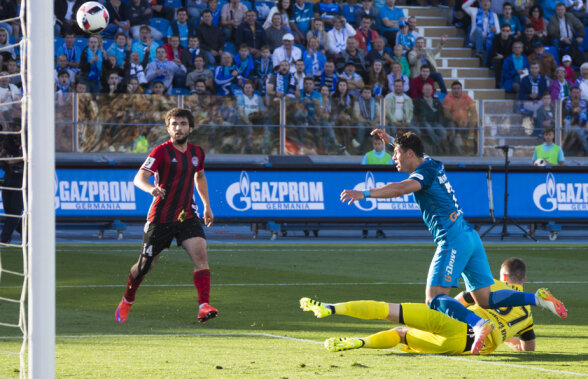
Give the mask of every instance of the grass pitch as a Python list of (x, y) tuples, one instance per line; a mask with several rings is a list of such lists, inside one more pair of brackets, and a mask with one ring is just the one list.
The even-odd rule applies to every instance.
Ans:
[[(363, 349), (337, 353), (329, 353), (321, 345), (325, 338), (336, 336), (365, 336), (397, 325), (382, 321), (367, 321), (335, 316), (320, 320), (299, 309), (298, 298), (308, 296), (331, 302), (366, 299), (400, 302), (422, 302), (428, 266), (434, 251), (434, 245), (362, 244), (276, 244), (259, 245), (213, 244), (208, 247), (212, 276), (211, 304), (219, 309), (219, 317), (204, 324), (196, 322), (196, 292), (192, 283), (192, 266), (184, 251), (174, 247), (164, 253), (137, 293), (137, 300), (125, 324), (115, 324), (114, 311), (123, 294), (129, 268), (138, 258), (138, 246), (109, 244), (59, 246), (57, 256), (57, 321), (56, 377), (84, 378), (208, 378), (212, 377), (293, 378), (321, 376), (382, 378), (387, 377), (543, 377), (588, 376), (588, 256), (585, 245), (486, 245), (492, 271), (497, 273), (501, 262), (509, 256), (521, 257), (527, 264), (527, 292), (545, 286), (565, 301), (570, 317), (564, 321), (541, 309), (534, 309), (537, 352), (517, 353), (503, 346), (489, 356), (438, 356), (405, 354), (398, 349), (384, 350)], [(0, 377), (18, 377), (18, 357), (5, 352), (19, 352), (18, 330), (0, 327)], [(0, 279), (0, 297), (19, 297), (20, 283), (16, 277), (4, 273)], [(9, 270), (20, 270), (21, 264), (20, 251), (3, 249), (2, 266)], [(0, 322), (14, 322), (18, 315), (17, 307), (0, 301)]]

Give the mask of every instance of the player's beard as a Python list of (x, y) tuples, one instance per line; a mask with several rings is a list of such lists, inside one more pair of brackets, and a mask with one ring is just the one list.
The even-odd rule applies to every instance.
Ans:
[(174, 143), (178, 145), (182, 145), (186, 144), (186, 143), (188, 139), (188, 135), (187, 135), (182, 138), (174, 138)]

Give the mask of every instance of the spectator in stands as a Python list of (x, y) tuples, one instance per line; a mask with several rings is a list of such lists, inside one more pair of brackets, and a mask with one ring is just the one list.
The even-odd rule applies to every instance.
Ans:
[(167, 32), (167, 36), (168, 38), (173, 35), (179, 37), (180, 43), (182, 47), (187, 48), (188, 46), (188, 37), (196, 35), (196, 30), (193, 24), (188, 21), (188, 12), (186, 8), (181, 7), (176, 10), (176, 20), (172, 21), (169, 26)]
[(58, 79), (58, 74), (63, 71), (68, 72), (68, 80), (74, 83), (76, 75), (76, 71), (72, 70), (68, 65), (67, 59), (65, 55), (62, 54), (57, 57), (57, 63), (54, 69), (54, 78), (56, 82)]
[(194, 94), (206, 96), (210, 96), (214, 93), (208, 89), (204, 79), (197, 79), (193, 85), (191, 87), (190, 94)]
[(562, 58), (562, 67), (565, 69), (566, 73), (566, 79), (572, 84), (576, 82), (576, 74), (575, 69), (571, 66), (572, 62), (572, 58), (568, 55), (564, 55)]
[(400, 62), (394, 62), (392, 65), (392, 69), (391, 73), (387, 75), (388, 88), (393, 90), (395, 81), (399, 79), (403, 81), (403, 92), (408, 94), (410, 90), (410, 79), (406, 76), (402, 74), (402, 68)]
[(305, 69), (305, 65), (304, 60), (300, 59), (295, 62), (295, 71), (293, 74), (295, 79), (296, 79), (298, 90), (302, 92), (304, 84), (304, 79), (307, 77), (311, 77), (306, 73)]
[(207, 89), (212, 90), (214, 87), (213, 80), (214, 76), (213, 72), (205, 67), (204, 57), (200, 55), (196, 55), (194, 58), (193, 63), (194, 68), (191, 72), (187, 74), (186, 78), (185, 87), (192, 88), (198, 80), (202, 79), (204, 82)]
[(243, 22), (245, 18), (245, 14), (248, 10), (246, 6), (239, 1), (241, 0), (229, 0), (228, 4), (223, 5), (221, 12), (221, 24), (223, 28), (224, 37), (226, 41), (230, 41), (234, 40), (234, 34), (238, 27)]
[(402, 46), (405, 52), (412, 50), (417, 39), (413, 35), (409, 33), (409, 29), (408, 24), (404, 21), (398, 21), (398, 25), (400, 29), (396, 36), (395, 49), (397, 45), (398, 46)]
[(214, 79), (217, 95), (224, 96), (232, 95), (236, 89), (242, 86), (242, 78), (239, 73), (237, 66), (233, 63), (233, 56), (228, 52), (223, 52), (221, 56), (221, 64), (214, 70)]
[(348, 86), (348, 91), (349, 95), (354, 97), (358, 97), (360, 93), (360, 90), (365, 86), (362, 76), (356, 73), (356, 67), (352, 61), (346, 61), (343, 72), (339, 75), (339, 79), (340, 78), (346, 79)]
[(149, 26), (144, 25), (140, 27), (139, 35), (141, 39), (133, 42), (131, 47), (131, 51), (139, 53), (139, 61), (142, 61), (146, 53), (149, 56), (148, 61), (151, 62), (156, 59), (156, 54), (157, 44), (153, 44), (152, 35), (151, 30)]
[(556, 15), (550, 18), (547, 26), (548, 36), (551, 40), (553, 44), (558, 50), (560, 56), (567, 54), (571, 55), (573, 62), (578, 65), (585, 60), (580, 49), (582, 45), (585, 32), (583, 24), (576, 17), (569, 13), (566, 13), (566, 6), (562, 3), (558, 3), (556, 9)]
[(101, 34), (111, 36), (119, 33), (123, 33), (128, 36), (131, 26), (130, 20), (128, 18), (129, 13), (128, 2), (124, 2), (120, 0), (110, 0), (102, 2), (107, 10), (109, 15), (109, 23), (106, 29)]
[(83, 94), (88, 92), (87, 90), (87, 86), (85, 82), (80, 81), (76, 83), (75, 84), (75, 92), (78, 94)]
[(277, 98), (292, 97), (296, 98), (300, 97), (296, 81), (293, 75), (290, 71), (290, 63), (286, 60), (281, 61), (277, 70), (269, 76), (269, 79), (267, 85), (267, 95), (273, 98)]
[[(54, 5), (54, 14), (56, 19), (56, 23), (60, 24), (60, 30), (63, 36), (64, 34), (69, 32), (73, 32), (77, 34), (82, 32), (80, 28), (77, 26), (76, 15), (78, 8), (87, 0), (55, 0)], [(12, 5), (16, 8), (17, 3), (15, 2), (13, 3), (9, 1), (8, 3), (12, 3)], [(16, 15), (12, 16), (15, 17)]]
[(515, 38), (519, 38), (522, 34), (522, 27), (520, 22), (517, 16), (513, 15), (513, 5), (509, 2), (505, 2), (503, 5), (502, 14), (499, 18), (499, 22), (501, 27), (505, 25), (510, 25), (511, 29), (511, 35)]
[(410, 16), (406, 21), (408, 25), (409, 29), (409, 34), (413, 35), (415, 40), (420, 37), (420, 35), (417, 29), (416, 23), (417, 21), (415, 16)]
[(124, 69), (124, 65), (125, 61), (127, 61), (131, 51), (131, 45), (129, 40), (126, 34), (120, 32), (115, 35), (114, 42), (106, 51), (108, 56), (115, 56), (118, 66)]
[(385, 6), (380, 9), (380, 18), (381, 26), (380, 31), (384, 37), (388, 40), (389, 44), (392, 45), (393, 41), (396, 41), (396, 34), (399, 30), (398, 23), (400, 21), (404, 21), (406, 18), (404, 13), (402, 9), (395, 7), (396, 0), (386, 0)]
[(295, 62), (302, 58), (302, 54), (301, 49), (294, 45), (294, 36), (290, 33), (286, 33), (282, 38), (282, 45), (274, 50), (272, 56), (273, 63), (274, 69), (281, 64), (282, 61), (287, 61), (290, 65), (290, 72), (294, 73), (295, 69)]
[(586, 11), (586, 5), (584, 0), (564, 0), (564, 4), (565, 4), (568, 11), (581, 21), (584, 25), (588, 25), (588, 15)]
[[(303, 84), (299, 99), (302, 106), (304, 116), (297, 124), (309, 125), (310, 126), (317, 125), (320, 111), (320, 106), (321, 94), (314, 89), (314, 81), (312, 77), (304, 77)], [(298, 138), (301, 142), (305, 140), (305, 136), (309, 130), (306, 128), (297, 128)], [(319, 131), (314, 128), (310, 130), (312, 133), (313, 141), (318, 142), (319, 135)]]
[(547, 37), (547, 23), (543, 16), (543, 12), (542, 8), (537, 5), (534, 5), (530, 8), (528, 22), (532, 25), (534, 34), (538, 38), (542, 40)]
[[(208, 7), (205, 9), (210, 11), (212, 16), (211, 22), (213, 26), (221, 27), (221, 17), (222, 7), (219, 6), (219, 4), (218, 0), (208, 0)], [(201, 12), (201, 19), (204, 12), (205, 11)]]
[(235, 55), (235, 64), (238, 70), (240, 76), (245, 79), (249, 79), (251, 74), (254, 69), (254, 61), (250, 53), (249, 47), (245, 43), (239, 46), (239, 51), (237, 55)]
[(255, 61), (255, 80), (257, 81), (256, 86), (257, 89), (261, 90), (262, 94), (266, 92), (266, 82), (273, 69), (273, 64), (272, 60), (269, 46), (265, 45), (260, 48), (260, 54), (259, 58)]
[(535, 46), (534, 53), (528, 56), (528, 60), (531, 62), (538, 62), (540, 66), (540, 75), (546, 78), (554, 79), (555, 75), (555, 69), (558, 67), (554, 57), (550, 53), (546, 53), (542, 42), (538, 41)]
[(171, 93), (172, 83), (175, 74), (179, 71), (186, 73), (186, 69), (179, 59), (172, 61), (167, 60), (167, 55), (165, 47), (158, 47), (156, 51), (156, 60), (148, 64), (146, 68), (146, 80), (151, 83), (158, 81), (162, 82), (167, 93)]
[(376, 39), (380, 37), (377, 31), (372, 29), (372, 19), (368, 16), (364, 16), (360, 22), (360, 27), (356, 30), (355, 39), (357, 40), (359, 49), (363, 50), (366, 55), (373, 47), (373, 43)]
[(332, 0), (322, 0), (314, 4), (314, 19), (322, 19), (324, 24), (325, 29), (330, 29), (334, 27), (334, 18), (342, 13), (339, 5)]
[(368, 53), (366, 58), (367, 62), (371, 66), (376, 61), (381, 61), (383, 65), (386, 72), (390, 72), (392, 63), (394, 62), (393, 55), (391, 50), (385, 46), (386, 42), (382, 37), (374, 39), (373, 48)]
[(295, 0), (293, 7), (292, 17), (290, 21), (290, 27), (295, 37), (295, 40), (302, 44), (307, 41), (306, 35), (310, 31), (311, 27), (311, 21), (314, 17), (314, 5), (306, 0)]
[[(440, 37), (440, 41), (436, 48), (433, 49), (425, 48), (425, 40), (422, 36), (418, 38), (415, 43), (415, 47), (408, 55), (408, 61), (410, 65), (411, 77), (414, 78), (420, 75), (420, 67), (426, 63), (430, 68), (430, 77), (436, 82), (443, 93), (448, 93), (442, 75), (437, 71), (437, 67), (435, 57), (442, 49), (448, 37), (445, 33)], [(485, 2), (489, 0), (481, 0)]]
[(430, 83), (425, 83), (422, 88), (422, 96), (418, 98), (414, 101), (414, 110), (416, 125), (419, 127), (418, 134), (425, 137), (431, 141), (432, 151), (441, 152), (445, 153), (449, 151), (447, 140), (447, 131), (444, 125), (443, 105), (439, 99), (433, 96), (434, 92), (434, 86)]
[(197, 34), (201, 48), (210, 53), (214, 58), (217, 63), (223, 52), (224, 42), (223, 31), (212, 23), (213, 16), (211, 11), (207, 9), (202, 12), (202, 18), (200, 23), (197, 27)]
[(532, 24), (527, 24), (522, 36), (517, 40), (523, 44), (523, 55), (528, 56), (534, 53), (534, 49), (537, 42), (542, 41), (542, 39), (537, 36), (534, 32), (534, 28)]
[(125, 64), (125, 72), (124, 76), (127, 83), (131, 78), (137, 78), (139, 84), (143, 85), (147, 84), (145, 73), (145, 68), (148, 63), (148, 55), (145, 56), (141, 63), (139, 53), (135, 52), (131, 52), (129, 59)]
[(579, 88), (581, 92), (581, 98), (584, 100), (588, 101), (588, 62), (584, 62), (580, 67), (580, 75), (576, 81), (575, 86)]
[(520, 85), (521, 76), (528, 75), (529, 65), (527, 57), (522, 54), (523, 46), (521, 42), (515, 42), (512, 47), (513, 53), (504, 60), (503, 64), (501, 82), (501, 88), (510, 93), (519, 93)]
[(124, 93), (119, 75), (115, 72), (111, 72), (108, 77), (107, 85), (102, 87), (101, 93), (105, 94), (114, 95)]
[(307, 41), (313, 36), (317, 38), (319, 42), (319, 48), (324, 55), (326, 51), (327, 41), (327, 33), (324, 28), (324, 24), (323, 20), (319, 18), (315, 18), (315, 19), (311, 21), (311, 30), (307, 32)]
[(193, 71), (194, 67), (194, 57), (200, 55), (204, 57), (205, 64), (212, 65), (214, 64), (214, 57), (209, 53), (200, 47), (200, 42), (197, 36), (189, 36), (188, 43), (188, 47), (182, 49), (180, 59), (182, 63), (186, 68), (187, 72)]
[(495, 12), (490, 11), (491, 0), (480, 0), (480, 8), (475, 8), (471, 5), (477, 0), (467, 0), (462, 6), (463, 10), (471, 17), (471, 26), (470, 39), (475, 45), (476, 56), (482, 60), (485, 58), (485, 51), (489, 51), (489, 46), (493, 39), (495, 34), (497, 34), (500, 26), (498, 18)]
[(383, 65), (381, 61), (374, 61), (368, 73), (368, 84), (372, 89), (372, 95), (378, 100), (380, 99), (388, 93), (388, 80)]
[[(365, 59), (365, 52), (358, 48), (358, 41), (353, 37), (348, 37), (346, 46), (345, 50), (341, 51), (337, 58), (337, 68), (344, 67), (349, 63), (355, 64), (356, 71), (362, 78), (367, 76), (368, 66)], [(360, 88), (364, 86), (362, 85)]]
[(549, 92), (544, 92), (541, 98), (542, 104), (537, 110), (535, 114), (536, 121), (535, 125), (536, 129), (533, 134), (540, 134), (542, 129), (549, 128), (555, 128), (555, 110), (552, 103), (552, 97)]
[(328, 86), (330, 93), (334, 92), (338, 81), (338, 76), (335, 70), (335, 63), (331, 60), (327, 60), (325, 63), (324, 70), (322, 74), (315, 77), (315, 86), (320, 88), (324, 85)]
[(538, 62), (535, 61), (530, 64), (529, 75), (527, 75), (523, 78), (521, 80), (519, 95), (519, 100), (523, 101), (523, 111), (533, 112), (541, 105), (540, 98), (541, 94), (547, 92), (548, 88), (546, 78), (540, 75), (540, 66)]
[(20, 67), (18, 65), (17, 61), (13, 59), (9, 59), (6, 65), (9, 75), (16, 75), (11, 77), (10, 82), (20, 88), (22, 88), (22, 79), (21, 75), (17, 75), (20, 71)]
[(245, 43), (249, 47), (251, 55), (254, 57), (258, 57), (260, 53), (260, 48), (266, 44), (266, 35), (261, 23), (257, 22), (257, 12), (254, 10), (248, 10), (245, 15), (245, 21), (239, 25), (235, 38), (236, 46), (240, 46)]
[(523, 23), (528, 19), (530, 15), (529, 11), (534, 4), (534, 0), (516, 0), (510, 3), (514, 4), (513, 5), (513, 14), (514, 14), (518, 17), (522, 24)]
[(393, 86), (393, 92), (389, 93), (384, 99), (385, 109), (385, 124), (387, 133), (391, 135), (395, 135), (399, 129), (407, 129), (412, 121), (414, 113), (414, 107), (411, 98), (406, 95), (403, 90), (404, 84), (402, 79), (395, 79)]
[(560, 101), (569, 96), (570, 88), (570, 84), (566, 78), (566, 70), (562, 67), (558, 67), (555, 72), (555, 80), (553, 80), (549, 86), (550, 99), (556, 100)]
[(373, 0), (361, 0), (361, 7), (356, 9), (354, 13), (354, 17), (356, 22), (356, 27), (360, 27), (363, 18), (366, 17), (370, 19), (370, 28), (373, 30), (380, 30), (380, 13), (374, 6)]
[[(237, 96), (237, 104), (236, 102), (237, 111), (241, 119), (247, 125), (260, 125), (263, 124), (263, 113), (265, 109), (263, 101), (259, 94), (254, 93), (254, 87), (252, 81), (246, 80), (243, 86), (242, 94)], [(252, 153), (252, 128), (249, 126), (243, 128), (245, 136), (244, 153)], [(267, 133), (269, 136), (269, 130), (266, 125)]]
[(65, 55), (67, 60), (67, 66), (73, 70), (77, 72), (79, 68), (80, 64), (81, 52), (80, 48), (74, 45), (76, 37), (74, 31), (70, 31), (65, 33), (64, 41), (61, 45), (56, 48), (55, 52), (55, 56)]
[(275, 5), (270, 10), (263, 25), (264, 29), (266, 29), (270, 27), (273, 21), (272, 20), (274, 14), (280, 14), (282, 21), (282, 26), (288, 33), (292, 33), (290, 26), (290, 19), (293, 13), (293, 8), (291, 0), (278, 0)]
[(372, 89), (369, 87), (362, 87), (360, 95), (354, 105), (353, 114), (354, 121), (359, 127), (357, 130), (357, 137), (352, 141), (352, 145), (358, 149), (358, 153), (362, 155), (365, 150), (364, 142), (366, 138), (365, 137), (369, 135), (372, 129), (376, 127), (380, 124), (380, 105), (378, 101), (372, 97)]
[(207, 3), (209, 2), (202, 0), (186, 0), (185, 5), (186, 8), (189, 16), (189, 19), (193, 21), (198, 21), (200, 20), (202, 11), (206, 9), (207, 7)]
[(326, 57), (322, 53), (319, 48), (319, 42), (317, 37), (313, 36), (308, 39), (308, 43), (306, 51), (303, 54), (303, 59), (305, 66), (306, 73), (313, 77), (313, 78), (322, 74), (326, 61)]
[(100, 80), (103, 62), (106, 57), (106, 53), (101, 46), (101, 39), (96, 35), (91, 35), (88, 40), (88, 44), (84, 49), (81, 56), (80, 67), (81, 68), (80, 75), (80, 79), (85, 81), (90, 92), (97, 93), (100, 91)]
[(282, 23), (282, 17), (276, 12), (272, 17), (272, 24), (269, 28), (265, 29), (266, 39), (269, 47), (272, 52), (280, 46), (281, 46), (283, 38), (286, 34), (289, 34), (283, 26)]
[(587, 125), (588, 121), (587, 104), (585, 100), (581, 98), (580, 88), (574, 86), (570, 91), (570, 97), (565, 101), (563, 113), (564, 121), (564, 141), (563, 146), (565, 151), (569, 152), (570, 151), (577, 150), (586, 154), (588, 153), (588, 146)]
[(330, 54), (335, 56), (345, 50), (347, 46), (347, 42), (349, 37), (353, 37), (356, 33), (352, 26), (341, 16), (336, 16), (333, 20), (334, 27), (327, 34), (327, 49)]
[(430, 67), (426, 64), (421, 66), (420, 75), (416, 77), (411, 79), (410, 88), (410, 97), (414, 100), (423, 96), (423, 88), (424, 84), (429, 83), (434, 88), (435, 83), (430, 76)]
[[(186, 49), (180, 44), (180, 37), (177, 35), (170, 35), (168, 38), (168, 42), (162, 46), (166, 49), (167, 59), (169, 61), (174, 61), (179, 65), (183, 65), (183, 61), (181, 58), (186, 55), (184, 53)], [(186, 79), (186, 74), (188, 71), (188, 67), (184, 66), (187, 69), (184, 71), (178, 71), (174, 74), (173, 85), (174, 88), (184, 88), (185, 83)], [(190, 68), (193, 64), (189, 64)], [(187, 11), (186, 14), (187, 17)]]
[(55, 82), (55, 90), (57, 94), (61, 94), (61, 95), (69, 93), (74, 91), (73, 90), (71, 84), (74, 82), (70, 80), (70, 76), (69, 72), (65, 70), (60, 70), (57, 75), (57, 79)]
[(11, 45), (11, 44), (9, 40), (9, 35), (7, 29), (5, 28), (0, 27), (0, 54), (4, 56), (4, 60), (6, 60), (10, 58), (15, 59), (16, 57), (16, 52), (14, 47), (9, 45)]
[(543, 18), (544, 16), (545, 20), (550, 20), (555, 14), (556, 10), (556, 6), (558, 3), (558, 1), (550, 0), (536, 0), (536, 4), (539, 6), (543, 13)]
[(459, 154), (463, 154), (466, 142), (473, 147), (476, 143), (474, 138), (477, 128), (478, 117), (475, 102), (467, 95), (463, 93), (460, 81), (454, 81), (451, 86), (451, 93), (446, 96), (443, 102), (444, 117), (448, 120), (448, 132), (449, 144), (455, 147)]
[(511, 34), (511, 28), (509, 24), (501, 25), (501, 30), (500, 34), (496, 35), (492, 43), (492, 48), (489, 57), (489, 62), (494, 68), (496, 88), (500, 88), (502, 68), (505, 57), (511, 54), (514, 40)]
[(140, 30), (142, 26), (147, 26), (151, 31), (152, 36), (156, 40), (160, 40), (164, 37), (160, 31), (153, 27), (149, 26), (149, 21), (153, 14), (151, 4), (146, 0), (130, 0), (128, 3), (129, 11), (129, 15), (128, 17), (131, 24), (130, 31), (132, 38), (136, 40), (140, 38)]
[(144, 91), (136, 77), (132, 77), (134, 78), (130, 78), (127, 82), (126, 91), (127, 94), (133, 94), (131, 95), (140, 94), (144, 94)]
[[(354, 103), (352, 96), (348, 93), (348, 84), (347, 79), (339, 78), (335, 91), (331, 96), (332, 109), (335, 119), (335, 126), (349, 126), (353, 125), (352, 114)], [(337, 128), (335, 134), (339, 136), (338, 139), (346, 149), (345, 153), (352, 143), (352, 128)]]
[(558, 165), (563, 166), (565, 163), (565, 158), (562, 150), (559, 145), (554, 144), (555, 134), (553, 127), (546, 127), (543, 132), (544, 143), (535, 147), (534, 154), (533, 152), (532, 163), (539, 159), (544, 159), (547, 163), (547, 165)]
[(161, 80), (155, 80), (152, 84), (150, 94), (160, 96), (164, 96), (166, 93), (166, 88), (164, 84)]
[(151, 7), (152, 9), (153, 15), (152, 17), (158, 18), (162, 18), (166, 19), (171, 22), (174, 18), (175, 8), (166, 5), (166, 0), (150, 0)]
[(106, 59), (103, 62), (102, 72), (100, 78), (102, 90), (103, 89), (108, 86), (109, 77), (111, 73), (116, 73), (119, 78), (119, 84), (120, 82), (120, 77), (124, 77), (124, 71), (118, 66), (116, 61), (116, 57), (107, 55)]

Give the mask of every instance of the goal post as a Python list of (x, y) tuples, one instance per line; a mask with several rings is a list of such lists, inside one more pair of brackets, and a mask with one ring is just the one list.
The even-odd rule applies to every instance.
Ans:
[(54, 207), (55, 165), (55, 127), (53, 62), (54, 58), (53, 23), (53, 1), (38, 1), (26, 0), (21, 3), (25, 6), (26, 17), (24, 56), (26, 74), (24, 98), (26, 114), (24, 118), (28, 129), (28, 135), (24, 153), (27, 167), (25, 183), (28, 198), (25, 219), (27, 227), (25, 240), (28, 251), (28, 270), (26, 278), (28, 286), (28, 378), (55, 378), (55, 211)]

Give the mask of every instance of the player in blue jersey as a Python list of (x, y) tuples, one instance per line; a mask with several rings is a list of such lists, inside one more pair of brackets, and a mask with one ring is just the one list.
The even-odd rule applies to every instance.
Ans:
[[(479, 317), (449, 295), (451, 288), (458, 286), (459, 276), (463, 278), (467, 291), (471, 293), (476, 304), (483, 308), (494, 308), (514, 306), (535, 305), (548, 309), (564, 320), (567, 316), (567, 311), (563, 304), (544, 288), (539, 289), (535, 294), (507, 289), (491, 292), (490, 286), (494, 283), (484, 248), (477, 232), (466, 222), (454, 192), (448, 180), (442, 163), (433, 159), (424, 157), (422, 140), (413, 132), (404, 132), (398, 134), (394, 143), (394, 159), (398, 171), (410, 174), (408, 179), (366, 191), (344, 190), (340, 197), (341, 201), (350, 204), (368, 197), (379, 198), (392, 198), (412, 193), (422, 213), (424, 221), (434, 238), (437, 248), (429, 269), (426, 290), (426, 302), (430, 307), (467, 324), (473, 328), (475, 336), (471, 349), (472, 354), (478, 354), (484, 345), (486, 338), (494, 329), (493, 321)], [(370, 134), (377, 135), (386, 143), (391, 143), (391, 137), (382, 129), (376, 129)]]

